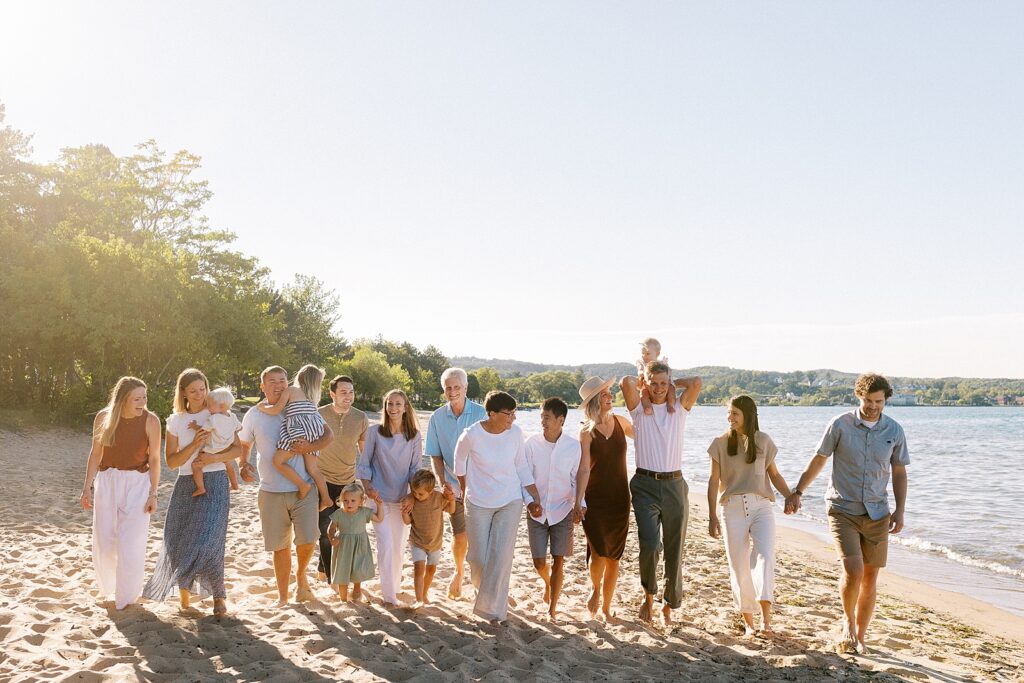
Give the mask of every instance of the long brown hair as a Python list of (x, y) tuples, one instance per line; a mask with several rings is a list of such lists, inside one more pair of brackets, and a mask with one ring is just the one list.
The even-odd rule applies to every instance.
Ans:
[(388, 438), (393, 436), (391, 430), (390, 419), (387, 413), (387, 403), (391, 397), (397, 395), (401, 396), (404, 402), (405, 408), (402, 418), (401, 432), (407, 441), (411, 441), (418, 432), (418, 427), (415, 413), (407, 396), (404, 391), (397, 389), (393, 389), (385, 394), (382, 401), (381, 422), (378, 429), (381, 436)]
[(173, 400), (173, 413), (184, 413), (188, 411), (187, 399), (185, 394), (188, 386), (198, 380), (202, 380), (209, 392), (209, 381), (203, 372), (195, 368), (187, 368), (180, 373), (177, 379)]
[[(730, 400), (730, 405), (740, 410), (743, 415), (743, 430), (747, 440), (747, 463), (754, 463), (756, 459), (756, 448), (755, 437), (759, 429), (756, 403), (752, 398), (746, 395), (737, 395)], [(729, 429), (727, 454), (731, 456), (737, 455), (739, 436), (734, 429)]]
[(126, 401), (130, 393), (138, 388), (147, 388), (145, 382), (135, 377), (125, 376), (120, 378), (113, 388), (107, 405), (104, 409), (105, 413), (103, 420), (99, 427), (100, 442), (103, 447), (113, 447), (116, 428)]

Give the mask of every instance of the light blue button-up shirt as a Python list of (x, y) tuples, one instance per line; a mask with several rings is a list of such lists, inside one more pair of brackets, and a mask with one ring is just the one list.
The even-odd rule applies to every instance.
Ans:
[(869, 515), (872, 520), (881, 519), (890, 513), (887, 489), (892, 465), (909, 465), (910, 459), (903, 430), (897, 422), (883, 413), (874, 427), (869, 427), (860, 417), (858, 409), (835, 417), (827, 428), (817, 448), (817, 454), (827, 458), (834, 455), (831, 479), (826, 494), (827, 506), (851, 515)]
[(457, 478), (454, 473), (455, 461), (455, 446), (463, 431), (478, 422), (487, 419), (486, 410), (480, 404), (467, 400), (462, 414), (456, 417), (449, 402), (436, 410), (431, 416), (428, 426), (425, 450), (428, 457), (441, 457), (444, 462), (446, 479), (458, 499), (462, 494)]
[(389, 437), (381, 436), (378, 425), (371, 425), (367, 431), (364, 447), (357, 460), (356, 478), (369, 480), (385, 503), (398, 503), (410, 492), (409, 481), (422, 464), (422, 437), (420, 431), (410, 440), (406, 440), (403, 434), (399, 433)]

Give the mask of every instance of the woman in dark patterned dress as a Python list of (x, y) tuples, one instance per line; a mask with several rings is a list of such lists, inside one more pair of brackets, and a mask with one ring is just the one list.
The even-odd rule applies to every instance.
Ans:
[[(576, 519), (581, 518), (588, 543), (587, 553), (593, 589), (586, 608), (595, 616), (599, 607), (607, 621), (615, 617), (612, 608), (619, 569), (619, 561), (624, 551), (630, 516), (630, 497), (626, 462), (627, 436), (633, 437), (633, 426), (627, 419), (612, 412), (612, 396), (609, 390), (615, 379), (604, 381), (594, 376), (583, 384), (579, 391), (586, 420), (580, 434), (582, 453), (577, 484)], [(580, 507), (584, 496), (587, 508)]]
[[(241, 448), (237, 433), (231, 447), (218, 453), (203, 453), (202, 448), (210, 436), (210, 432), (197, 427), (210, 418), (206, 403), (209, 386), (206, 376), (200, 370), (188, 369), (179, 374), (174, 397), (173, 414), (168, 418), (166, 428), (166, 460), (169, 468), (179, 470), (166, 515), (162, 548), (153, 574), (142, 593), (148, 598), (161, 602), (178, 589), (181, 609), (188, 609), (194, 593), (201, 597), (213, 596), (213, 615), (219, 618), (227, 614), (224, 578), (224, 558), (226, 533), (229, 510), (229, 483), (224, 463), (241, 455)], [(192, 497), (196, 487), (190, 468), (196, 459), (203, 463), (203, 476), (207, 495)], [(251, 474), (243, 469), (243, 479), (250, 482)]]

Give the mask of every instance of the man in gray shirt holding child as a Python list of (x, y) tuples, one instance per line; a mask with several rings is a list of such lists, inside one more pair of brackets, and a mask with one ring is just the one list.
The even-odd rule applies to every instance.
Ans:
[[(906, 467), (910, 461), (903, 429), (896, 421), (882, 413), (886, 401), (892, 394), (891, 386), (884, 376), (872, 373), (859, 376), (854, 386), (859, 407), (832, 420), (792, 494), (786, 499), (785, 512), (791, 514), (800, 510), (802, 494), (821, 472), (829, 458), (834, 456), (831, 478), (826, 494), (829, 523), (838, 554), (843, 563), (840, 588), (845, 620), (837, 649), (840, 653), (866, 653), (865, 636), (874, 612), (878, 571), (886, 565), (888, 535), (899, 533), (903, 529), (907, 486)], [(887, 488), (891, 474), (896, 509), (890, 513)]]

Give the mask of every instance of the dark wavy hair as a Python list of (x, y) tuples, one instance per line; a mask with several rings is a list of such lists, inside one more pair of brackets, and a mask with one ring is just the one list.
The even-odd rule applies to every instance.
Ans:
[[(741, 411), (743, 415), (743, 431), (747, 438), (747, 463), (754, 463), (756, 459), (756, 449), (755, 436), (759, 429), (756, 403), (752, 398), (746, 395), (739, 395), (730, 399), (730, 405)], [(731, 456), (737, 455), (739, 446), (739, 435), (734, 429), (730, 429), (728, 439), (727, 454)]]
[(876, 373), (867, 373), (858, 377), (855, 384), (854, 390), (857, 397), (865, 397), (877, 391), (883, 391), (886, 399), (891, 398), (893, 391), (891, 385), (885, 377)]

